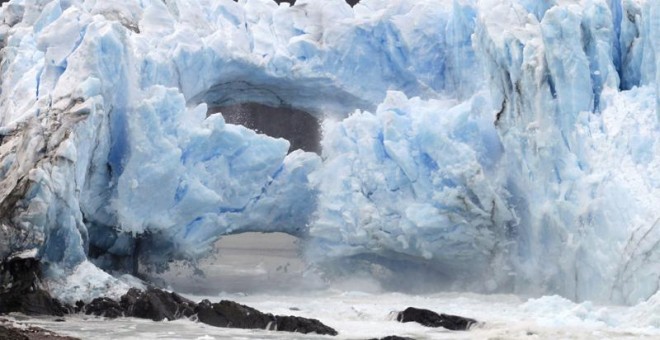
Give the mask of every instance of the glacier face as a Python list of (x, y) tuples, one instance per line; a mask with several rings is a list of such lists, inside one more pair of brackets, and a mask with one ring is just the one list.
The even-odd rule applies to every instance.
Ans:
[[(282, 231), (304, 238), (307, 258), (317, 262), (363, 256), (426, 263), (450, 279), (450, 288), (541, 294), (557, 293), (573, 299), (634, 303), (656, 294), (660, 283), (660, 98), (659, 94), (660, 2), (641, 0), (532, 1), (528, 0), (364, 0), (352, 8), (343, 1), (299, 1), (292, 7), (267, 0), (217, 1), (205, 0), (125, 0), (112, 2), (72, 0), (12, 0), (0, 8), (2, 47), (0, 113), (0, 258), (35, 248), (48, 267), (57, 295), (71, 301), (85, 296), (69, 290), (84, 281), (90, 294), (102, 294), (101, 271), (89, 270), (90, 261), (103, 270), (137, 271), (137, 262), (160, 269), (175, 259), (194, 261), (207, 254), (220, 236), (248, 231)], [(299, 108), (323, 120), (322, 156), (297, 150), (288, 154), (289, 143), (225, 122), (221, 114), (207, 116), (207, 108), (247, 103)]]

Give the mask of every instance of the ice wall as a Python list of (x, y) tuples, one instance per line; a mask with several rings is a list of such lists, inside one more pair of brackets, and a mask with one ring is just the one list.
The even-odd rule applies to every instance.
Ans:
[(390, 92), (375, 113), (359, 112), (337, 123), (327, 123), (323, 147), (324, 163), (322, 168), (313, 174), (312, 181), (320, 189), (318, 214), (309, 231), (315, 238), (309, 250), (311, 256), (331, 257), (348, 257), (361, 254), (374, 254), (384, 257), (418, 258), (430, 261), (442, 272), (453, 273), (463, 282), (487, 274), (491, 291), (496, 289), (497, 281), (507, 280), (507, 273), (498, 271), (507, 266), (503, 255), (507, 248), (506, 239), (516, 217), (506, 204), (506, 195), (498, 167), (504, 152), (491, 118), (489, 104), (480, 93), (467, 102), (409, 99), (400, 92)]
[[(652, 295), (658, 290), (658, 216), (652, 207), (660, 197), (654, 173), (658, 166), (658, 121), (655, 115), (654, 73), (655, 57), (646, 27), (655, 17), (651, 3), (591, 1), (576, 3), (482, 1), (470, 3), (478, 13), (473, 36), (473, 49), (484, 69), (490, 96), (479, 93), (455, 106), (428, 101), (386, 99), (373, 115), (364, 111), (328, 128), (324, 149), (326, 159), (321, 177), (333, 172), (346, 175), (333, 181), (317, 180), (320, 189), (318, 221), (310, 227), (318, 242), (311, 251), (343, 257), (371, 253), (389, 258), (406, 257), (429, 258), (439, 271), (452, 273), (457, 279), (456, 287), (470, 285), (471, 270), (486, 276), (478, 290), (510, 290), (529, 294), (558, 293), (574, 299), (597, 299), (631, 303)], [(471, 68), (470, 58), (465, 58), (464, 70)], [(425, 115), (430, 110), (440, 117)]]
[[(617, 2), (586, 1), (579, 4), (558, 5), (545, 11), (540, 22), (533, 16), (520, 16), (521, 7), (492, 3), (492, 10), (484, 13), (475, 38), (475, 47), (484, 58), (490, 77), (495, 80), (490, 86), (494, 104), (499, 107), (497, 125), (507, 154), (503, 166), (509, 170), (506, 188), (511, 195), (510, 203), (520, 220), (515, 231), (515, 251), (519, 258), (515, 284), (523, 290), (540, 286), (542, 291), (555, 291), (577, 299), (593, 296), (629, 301), (640, 298), (621, 291), (617, 277), (631, 275), (623, 263), (637, 256), (629, 254), (632, 240), (642, 230), (647, 230), (644, 242), (658, 242), (658, 231), (653, 227), (658, 217), (648, 208), (644, 208), (623, 197), (658, 202), (657, 182), (635, 183), (627, 176), (649, 178), (648, 170), (657, 167), (654, 155), (641, 161), (632, 149), (625, 155), (614, 152), (626, 146), (625, 137), (612, 135), (608, 123), (613, 116), (645, 121), (641, 139), (647, 140), (642, 152), (657, 155), (658, 123), (653, 117), (653, 95), (648, 89), (619, 92), (622, 77), (640, 85), (649, 80), (633, 78), (635, 73), (650, 74), (650, 70), (638, 71), (656, 57), (648, 51), (642, 58), (635, 56), (634, 46), (648, 44), (641, 35), (621, 50), (628, 60), (650, 60), (639, 64), (629, 62), (623, 68), (616, 64), (620, 60), (612, 57), (619, 41), (611, 39), (619, 29), (616, 25)], [(654, 17), (647, 4), (624, 2), (627, 24), (643, 25)], [(649, 259), (636, 258), (638, 275), (658, 272), (653, 263), (658, 250), (647, 248)], [(637, 289), (646, 290), (646, 297), (657, 289), (657, 279), (639, 279)], [(512, 25), (527, 29), (509, 34), (501, 34), (502, 25)], [(630, 97), (637, 98), (636, 109), (621, 110)], [(635, 171), (620, 162), (628, 158), (637, 165)], [(633, 128), (616, 131), (627, 136), (636, 135)], [(630, 19), (632, 14), (645, 11), (645, 18)], [(593, 154), (595, 147), (604, 154)], [(545, 261), (550, 258), (556, 259), (550, 264)], [(607, 138), (594, 141), (605, 134)]]
[[(524, 0), (364, 0), (352, 8), (343, 1), (298, 1), (294, 7), (265, 0), (220, 1), (202, 0), (143, 1), (13, 0), (0, 8), (2, 46), (0, 112), (0, 258), (35, 248), (62, 293), (82, 279), (87, 287), (103, 286), (102, 280), (80, 278), (90, 260), (103, 269), (132, 273), (140, 264), (162, 269), (171, 259), (195, 260), (207, 254), (221, 235), (246, 231), (282, 231), (304, 238), (309, 259), (318, 263), (362, 255), (427, 264), (450, 280), (448, 288), (539, 294), (558, 293), (570, 298), (632, 303), (648, 298), (658, 290), (660, 243), (660, 160), (657, 50), (660, 46), (660, 5), (653, 1), (635, 0), (528, 1)], [(287, 154), (289, 143), (225, 122), (221, 115), (206, 116), (208, 106), (219, 107), (247, 103), (299, 108), (325, 121), (322, 156), (298, 151)]]
[[(443, 28), (427, 26), (420, 32), (404, 32), (390, 19), (402, 13), (414, 18), (413, 6), (403, 5), (379, 12), (363, 8), (360, 16), (342, 1), (300, 3), (295, 9), (267, 2), (123, 1), (108, 3), (92, 1), (14, 1), (2, 6), (3, 67), (0, 123), (2, 127), (2, 257), (28, 249), (38, 249), (41, 259), (51, 267), (53, 276), (65, 275), (90, 256), (101, 268), (134, 271), (138, 260), (157, 267), (177, 258), (193, 260), (209, 252), (211, 244), (222, 234), (253, 230), (279, 230), (302, 236), (316, 206), (315, 189), (308, 186), (307, 174), (321, 165), (318, 155), (296, 152), (287, 156), (288, 142), (265, 137), (239, 126), (226, 125), (220, 115), (205, 119), (206, 105), (229, 105), (249, 100), (273, 106), (285, 105), (306, 109), (319, 116), (340, 117), (357, 108), (375, 107), (389, 88), (404, 89), (411, 94), (428, 95), (443, 85), (443, 77), (426, 73), (425, 64), (435, 64), (436, 55), (410, 59), (410, 49), (440, 50)], [(364, 81), (354, 82), (356, 72), (362, 74)]]

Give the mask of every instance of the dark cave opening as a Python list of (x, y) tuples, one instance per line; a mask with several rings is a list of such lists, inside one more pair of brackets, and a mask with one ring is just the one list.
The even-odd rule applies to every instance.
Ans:
[(289, 153), (295, 150), (300, 149), (307, 152), (314, 152), (320, 155), (321, 149), (321, 129), (319, 120), (311, 114), (301, 110), (289, 107), (275, 107), (252, 102), (223, 106), (209, 107), (207, 115), (215, 114), (221, 112), (226, 122), (230, 124), (241, 125), (262, 134), (277, 138), (284, 138), (290, 142)]

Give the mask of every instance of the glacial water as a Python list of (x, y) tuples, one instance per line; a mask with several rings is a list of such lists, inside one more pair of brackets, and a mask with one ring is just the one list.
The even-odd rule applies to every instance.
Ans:
[[(651, 303), (630, 307), (571, 302), (558, 296), (529, 298), (512, 295), (486, 295), (463, 293), (443, 293), (416, 295), (383, 291), (375, 281), (365, 278), (357, 278), (335, 282), (330, 286), (325, 286), (321, 280), (305, 272), (306, 265), (298, 258), (295, 238), (282, 234), (260, 234), (250, 233), (226, 238), (217, 245), (222, 248), (215, 258), (203, 264), (205, 277), (191, 275), (189, 268), (181, 267), (165, 275), (179, 291), (187, 291), (186, 297), (196, 301), (207, 299), (214, 301), (228, 299), (253, 307), (263, 312), (316, 318), (340, 332), (337, 337), (257, 330), (218, 328), (190, 320), (156, 322), (132, 318), (109, 319), (79, 315), (65, 318), (66, 322), (59, 322), (53, 317), (42, 317), (19, 321), (83, 339), (113, 340), (126, 339), (200, 339), (365, 339), (395, 335), (420, 339), (657, 339), (660, 335), (660, 315)], [(474, 318), (481, 322), (466, 333), (425, 327), (415, 323), (398, 323), (394, 313), (411, 306)], [(23, 319), (17, 315), (12, 315), (13, 320)]]

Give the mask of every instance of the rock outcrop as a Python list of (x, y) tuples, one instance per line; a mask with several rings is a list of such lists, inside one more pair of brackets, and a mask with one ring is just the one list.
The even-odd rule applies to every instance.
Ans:
[(117, 301), (104, 297), (95, 299), (80, 308), (82, 312), (88, 315), (104, 316), (109, 318), (126, 317), (133, 317), (158, 321), (166, 320), (170, 321), (186, 317), (190, 317), (194, 315), (197, 304), (173, 292), (168, 292), (155, 288), (149, 288), (145, 291), (134, 288), (132, 288)]
[(121, 297), (120, 301), (104, 298), (97, 298), (86, 305), (76, 307), (85, 314), (114, 318), (123, 316), (150, 319), (154, 321), (172, 320), (196, 316), (200, 322), (219, 327), (272, 330), (305, 333), (315, 333), (325, 335), (337, 335), (336, 331), (317, 320), (293, 316), (277, 316), (267, 313), (263, 313), (253, 308), (230, 301), (224, 300), (218, 303), (212, 303), (208, 300), (204, 300), (198, 304), (175, 293), (168, 292), (155, 288), (150, 288), (145, 291), (133, 288)]
[(253, 308), (230, 301), (224, 300), (218, 303), (212, 303), (208, 300), (204, 300), (197, 306), (197, 315), (200, 322), (219, 327), (258, 329), (262, 329), (293, 332), (304, 333), (315, 333), (325, 335), (338, 335), (337, 331), (323, 324), (319, 320), (292, 316), (275, 316), (269, 313), (263, 313)]
[(426, 309), (420, 309), (412, 307), (409, 307), (397, 315), (397, 321), (405, 323), (406, 322), (416, 322), (427, 327), (442, 327), (451, 330), (468, 330), (473, 325), (477, 323), (477, 321), (473, 319), (460, 316), (444, 314), (439, 314)]
[(44, 329), (36, 327), (14, 327), (14, 323), (0, 319), (0, 339), (3, 340), (79, 340), (79, 339), (71, 337), (59, 335)]
[(124, 310), (119, 302), (105, 297), (100, 298), (96, 298), (86, 305), (81, 301), (77, 303), (78, 309), (85, 314), (90, 315), (101, 316), (109, 318), (115, 318), (124, 316)]
[(165, 319), (169, 321), (191, 316), (195, 314), (196, 303), (185, 298), (173, 292), (168, 292), (154, 288), (150, 288), (144, 291), (133, 288), (128, 291), (125, 295), (121, 297), (121, 306), (125, 311), (127, 316), (153, 320), (154, 321), (161, 321)]
[(17, 258), (8, 259), (0, 263), (0, 314), (5, 314), (13, 312), (19, 312), (28, 315), (52, 315), (61, 316), (68, 312), (67, 308), (57, 300), (51, 297), (50, 293), (42, 288), (41, 279), (41, 270), (39, 261), (34, 258)]

